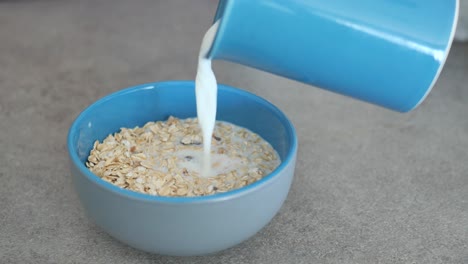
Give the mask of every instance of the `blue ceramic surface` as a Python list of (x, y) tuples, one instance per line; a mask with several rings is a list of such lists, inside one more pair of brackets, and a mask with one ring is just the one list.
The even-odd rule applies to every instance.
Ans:
[(423, 100), (434, 84), (443, 66), (452, 42), (458, 16), (458, 0), (310, 0), (306, 1), (286, 0), (220, 0), (215, 20), (221, 19), (218, 33), (208, 56), (214, 59), (227, 60), (256, 68), (391, 109), (396, 111), (405, 112), (414, 108)]
[(183, 256), (208, 254), (231, 247), (252, 236), (268, 223), (278, 211), (286, 198), (293, 178), (297, 149), (297, 141), (294, 127), (281, 111), (265, 100), (250, 93), (219, 84), (217, 119), (227, 121), (250, 129), (269, 141), (278, 152), (282, 160), (281, 164), (274, 172), (257, 182), (243, 188), (222, 194), (200, 197), (157, 197), (122, 189), (104, 181), (89, 171), (84, 165), (95, 140), (103, 140), (108, 134), (116, 132), (122, 127), (140, 126), (149, 121), (164, 120), (173, 115), (180, 118), (196, 117), (194, 82), (171, 81), (141, 85), (117, 92), (101, 99), (84, 110), (73, 123), (68, 134), (68, 146), (73, 182), (85, 211), (94, 222), (113, 237), (131, 246), (145, 251), (162, 254)]

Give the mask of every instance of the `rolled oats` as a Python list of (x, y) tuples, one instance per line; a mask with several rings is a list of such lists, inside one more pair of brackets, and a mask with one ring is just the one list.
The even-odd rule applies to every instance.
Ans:
[(280, 163), (279, 156), (269, 143), (253, 132), (226, 122), (217, 121), (211, 144), (212, 160), (212, 174), (207, 177), (201, 176), (201, 165), (203, 156), (201, 132), (196, 117), (182, 120), (171, 116), (167, 121), (149, 122), (142, 127), (128, 128), (121, 128), (120, 132), (108, 136), (102, 142), (96, 141), (86, 163), (87, 167), (95, 174), (104, 180), (125, 189), (152, 195), (167, 196), (201, 196), (224, 192), (243, 187), (259, 180), (273, 171)]

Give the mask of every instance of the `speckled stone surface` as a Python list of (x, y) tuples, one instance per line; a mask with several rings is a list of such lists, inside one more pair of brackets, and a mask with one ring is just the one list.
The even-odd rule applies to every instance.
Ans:
[(217, 4), (216, 0), (178, 1), (89, 1), (11, 0), (0, 3), (0, 263), (288, 263), (468, 263), (468, 44), (455, 44), (439, 81), (427, 100), (416, 110), (407, 114), (396, 113), (242, 66), (223, 62), (214, 62), (214, 69), (220, 82), (246, 89), (266, 98), (284, 110), (296, 126), (300, 144), (297, 168), (291, 191), (282, 209), (269, 225), (254, 237), (238, 246), (211, 256), (188, 258), (176, 258), (147, 254), (128, 247), (114, 240), (98, 228), (86, 217), (71, 186), (65, 141), (69, 125), (82, 109), (97, 99), (111, 92), (139, 83), (178, 79), (194, 79), (198, 48), (204, 32), (210, 25)]

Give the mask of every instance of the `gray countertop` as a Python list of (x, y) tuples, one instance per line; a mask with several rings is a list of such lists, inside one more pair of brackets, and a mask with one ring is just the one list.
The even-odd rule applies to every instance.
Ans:
[(0, 263), (468, 263), (468, 44), (455, 44), (439, 81), (427, 100), (416, 110), (407, 114), (400, 114), (245, 67), (224, 62), (214, 62), (214, 69), (220, 82), (246, 89), (266, 98), (284, 110), (296, 126), (300, 144), (297, 167), (292, 188), (282, 209), (269, 225), (248, 241), (215, 255), (191, 258), (176, 258), (147, 254), (121, 244), (96, 227), (85, 215), (71, 186), (65, 140), (68, 127), (79, 112), (93, 101), (111, 92), (139, 83), (175, 79), (194, 79), (197, 53), (204, 32), (210, 25), (217, 4), (216, 0), (192, 1), (82, 1), (19, 0), (0, 2)]

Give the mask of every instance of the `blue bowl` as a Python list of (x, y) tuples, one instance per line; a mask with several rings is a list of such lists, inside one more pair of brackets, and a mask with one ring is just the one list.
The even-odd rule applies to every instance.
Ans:
[(109, 134), (116, 132), (122, 127), (131, 127), (140, 126), (149, 121), (164, 120), (171, 115), (181, 118), (196, 117), (194, 83), (187, 81), (168, 81), (141, 85), (122, 90), (102, 98), (84, 110), (73, 123), (68, 134), (68, 148), (74, 187), (87, 214), (96, 224), (116, 239), (137, 249), (158, 254), (184, 256), (209, 254), (231, 247), (253, 236), (271, 220), (281, 207), (289, 191), (295, 167), (297, 150), (297, 139), (293, 125), (281, 111), (269, 102), (251, 93), (223, 85), (219, 85), (217, 119), (230, 122), (256, 132), (269, 142), (277, 151), (282, 161), (277, 169), (259, 181), (245, 187), (225, 193), (199, 197), (166, 197), (152, 196), (123, 189), (102, 180), (85, 167), (85, 162), (96, 139), (101, 141)]

